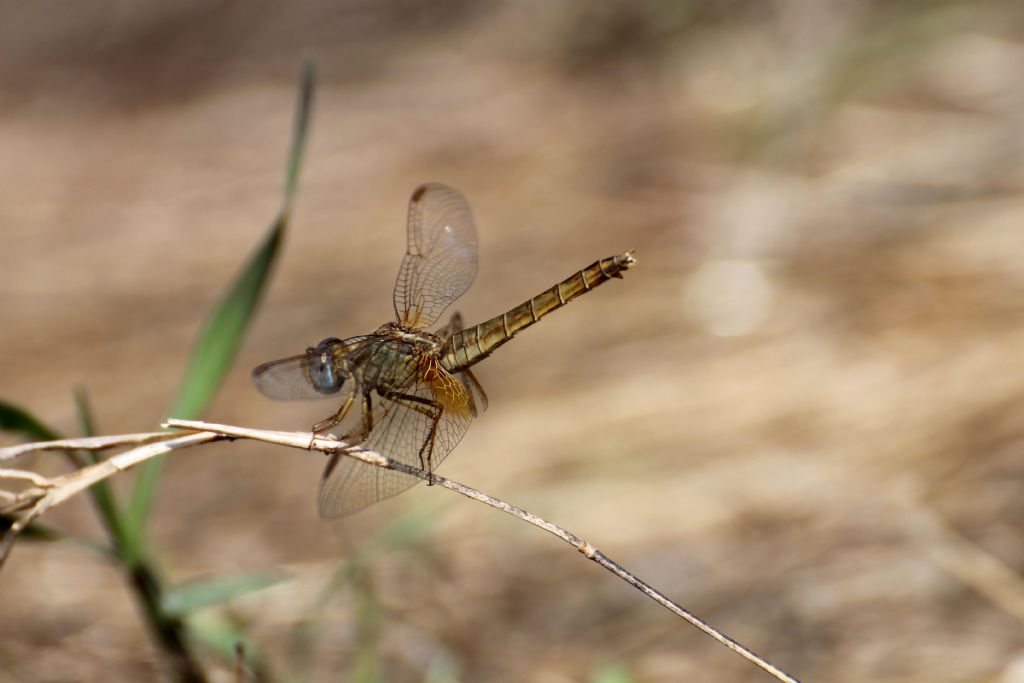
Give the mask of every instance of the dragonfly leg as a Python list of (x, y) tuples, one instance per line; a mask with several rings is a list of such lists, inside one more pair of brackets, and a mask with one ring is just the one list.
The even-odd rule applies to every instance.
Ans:
[[(472, 372), (467, 368), (459, 373), (459, 376), (463, 378), (463, 384), (467, 386), (467, 391), (469, 391), (470, 384), (476, 392), (480, 399), (481, 407), (486, 410), (489, 402), (487, 395), (479, 381)], [(469, 394), (472, 395), (472, 390)], [(475, 408), (474, 415), (475, 417)]]
[(327, 432), (342, 421), (349, 411), (354, 400), (354, 392), (348, 395), (339, 410), (332, 416), (314, 425), (311, 429), (312, 435), (308, 449), (312, 449), (314, 439), (318, 436)]
[(394, 401), (420, 413), (432, 420), (430, 430), (419, 451), (420, 468), (426, 470), (428, 474), (427, 485), (433, 485), (432, 463), (431, 459), (436, 432), (444, 408), (442, 404), (436, 401), (413, 395), (396, 392), (387, 392), (384, 396), (390, 400)]
[[(360, 428), (356, 428), (341, 437), (340, 440), (351, 446), (359, 445), (367, 439), (372, 429), (373, 424), (371, 396), (369, 391), (364, 391), (362, 397), (362, 424)], [(323, 474), (323, 479), (327, 479), (339, 461), (341, 454), (337, 453), (333, 453), (330, 458)], [(348, 401), (350, 404), (354, 394), (349, 397)]]
[(362, 420), (360, 426), (355, 428), (339, 438), (351, 446), (355, 446), (364, 442), (369, 436), (373, 426), (371, 395), (369, 391), (365, 391), (362, 397)]

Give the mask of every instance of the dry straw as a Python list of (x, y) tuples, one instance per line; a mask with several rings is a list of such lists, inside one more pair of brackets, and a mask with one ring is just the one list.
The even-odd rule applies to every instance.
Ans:
[(268, 431), (202, 422), (170, 419), (162, 426), (180, 431), (83, 438), (31, 443), (0, 449), (0, 464), (28, 453), (43, 451), (66, 451), (78, 449), (94, 451), (127, 447), (131, 448), (94, 464), (57, 477), (48, 478), (31, 471), (6, 468), (0, 469), (0, 479), (25, 482), (30, 486), (16, 492), (0, 490), (0, 512), (14, 520), (0, 542), (0, 568), (8, 556), (18, 535), (45, 512), (100, 481), (155, 457), (181, 449), (223, 440), (246, 439), (332, 454), (339, 453), (370, 465), (398, 471), (430, 482), (502, 511), (553, 534), (687, 622), (781, 681), (799, 683), (796, 679), (679, 605), (609, 558), (588, 542), (552, 523), (506, 502), (460, 483), (393, 460), (379, 453), (348, 445), (337, 440), (301, 432)]

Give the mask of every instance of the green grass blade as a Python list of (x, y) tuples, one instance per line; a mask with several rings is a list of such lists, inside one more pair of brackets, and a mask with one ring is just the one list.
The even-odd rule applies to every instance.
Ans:
[[(33, 522), (20, 533), (19, 538), (20, 542), (51, 542), (58, 541), (71, 544), (79, 547), (106, 561), (116, 561), (116, 558), (107, 546), (91, 539), (73, 535), (60, 529), (37, 522)], [(16, 519), (8, 514), (0, 514), (0, 538), (4, 535)]]
[[(36, 523), (32, 523), (21, 532), (20, 539), (31, 541), (58, 541), (67, 538), (67, 534), (55, 528)], [(6, 514), (0, 514), (0, 537), (6, 534), (17, 518)]]
[(23, 435), (30, 440), (41, 441), (57, 440), (61, 436), (56, 432), (48, 427), (27, 411), (13, 404), (0, 400), (0, 430)]
[[(361, 606), (356, 616), (360, 623), (365, 623), (372, 615), (373, 602), (368, 600), (365, 582), (361, 585), (358, 580), (368, 566), (372, 566), (380, 555), (391, 552), (407, 553), (412, 563), (422, 560), (421, 551), (429, 546), (429, 536), (448, 509), (430, 503), (404, 513), (364, 542), (341, 562), (298, 619), (287, 637), (287, 659), (295, 679), (306, 680), (311, 678), (310, 665), (314, 660), (314, 654), (325, 630), (325, 620), (331, 606), (338, 602), (346, 590), (352, 590)], [(363, 680), (359, 676), (369, 676), (375, 673), (371, 649), (361, 645), (357, 648), (361, 654), (349, 679), (354, 682)]]
[(367, 567), (357, 561), (350, 564), (350, 580), (356, 600), (354, 616), (355, 638), (352, 655), (353, 661), (348, 678), (353, 683), (379, 683), (384, 680), (380, 652), (381, 622), (381, 607), (376, 587), (371, 573)]
[(242, 626), (210, 613), (203, 613), (187, 619), (188, 629), (194, 640), (226, 662), (233, 664), (237, 663), (239, 644), (243, 647), (242, 657), (247, 669), (245, 681), (253, 683), (260, 683), (278, 680), (274, 676), (266, 662), (248, 639)]
[(213, 577), (208, 579), (189, 581), (169, 589), (163, 594), (162, 604), (165, 614), (177, 617), (187, 616), (201, 609), (231, 601), (247, 594), (267, 588), (288, 579), (288, 575), (278, 572), (271, 572), (222, 577)]
[(284, 187), (285, 207), (285, 213), (290, 212), (292, 202), (298, 183), (302, 161), (304, 156), (305, 144), (309, 134), (310, 114), (312, 110), (315, 87), (315, 64), (308, 55), (304, 60), (301, 77), (301, 83), (296, 115), (293, 125), (291, 148), (289, 154)]
[[(94, 484), (89, 490), (90, 497), (116, 553), (122, 555), (128, 567), (140, 558), (132, 553), (131, 544), (126, 542), (126, 522), (112, 488), (105, 479)], [(87, 437), (96, 435), (96, 430), (93, 412), (85, 387), (78, 385), (73, 391), (81, 432)], [(101, 459), (98, 453), (90, 451), (87, 455), (89, 462), (96, 463)]]
[[(225, 295), (209, 316), (198, 337), (179, 394), (169, 414), (174, 418), (195, 419), (201, 416), (217, 392), (230, 369), (252, 317), (262, 296), (289, 221), (294, 193), (297, 186), (304, 150), (309, 131), (309, 122), (314, 92), (314, 70), (311, 62), (307, 60), (303, 65), (302, 80), (286, 171), (283, 207), (261, 243), (239, 272)], [(132, 547), (136, 546), (147, 523), (162, 469), (163, 458), (156, 458), (141, 466), (128, 509), (129, 535), (127, 540)]]
[(219, 388), (230, 369), (245, 332), (261, 296), (280, 245), (287, 222), (287, 215), (282, 213), (275, 220), (269, 233), (238, 274), (227, 293), (208, 319), (198, 338), (178, 397), (170, 412), (171, 416), (182, 419), (196, 419), (201, 416)]
[(233, 284), (219, 305), (210, 316), (198, 339), (187, 371), (176, 401), (171, 411), (171, 416), (182, 419), (198, 419), (212, 399), (230, 368), (253, 313), (260, 299), (289, 220), (308, 133), (314, 90), (314, 68), (308, 60), (303, 67), (302, 78), (286, 171), (283, 208), (273, 222), (262, 243), (237, 275)]
[(602, 666), (591, 675), (590, 683), (633, 683), (634, 679), (625, 665), (618, 662), (611, 662)]
[(97, 434), (93, 410), (86, 390), (84, 386), (79, 384), (74, 387), (73, 393), (80, 430), (83, 436), (90, 437)]

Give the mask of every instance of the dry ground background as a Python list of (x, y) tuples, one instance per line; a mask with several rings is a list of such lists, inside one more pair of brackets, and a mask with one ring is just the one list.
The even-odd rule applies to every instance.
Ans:
[[(405, 202), (415, 183), (432, 178), (460, 187), (471, 200), (481, 235), (481, 273), (458, 307), (470, 322), (501, 312), (596, 258), (635, 247), (640, 266), (514, 340), (479, 369), (492, 401), (442, 471), (570, 527), (676, 599), (806, 681), (1024, 681), (1024, 406), (1024, 5), (1014, 2), (372, 2), (341, 2), (0, 2), (0, 395), (73, 432), (72, 383), (90, 389), (104, 433), (151, 430), (166, 415), (199, 324), (276, 210), (301, 54), (315, 49), (320, 90), (296, 219), (269, 293), (210, 420), (297, 430), (324, 416), (325, 406), (271, 404), (250, 387), (248, 369), (328, 336), (366, 333), (391, 315), (390, 289), (403, 248)], [(314, 497), (320, 461), (291, 451), (239, 443), (174, 456), (156, 512), (153, 546), (174, 580), (254, 570), (285, 570), (293, 579), (232, 606), (280, 677), (305, 673), (319, 680), (446, 681), (760, 681), (769, 679), (545, 534), (438, 489), (420, 488), (336, 525), (317, 521)], [(0, 578), (0, 681), (149, 680), (161, 671), (118, 571), (73, 546), (22, 544)], [(325, 609), (308, 653), (289, 652), (288, 639), (335, 570), (401, 518), (427, 520), (414, 540), (380, 551)], [(48, 519), (84, 533), (99, 533), (84, 499)]]

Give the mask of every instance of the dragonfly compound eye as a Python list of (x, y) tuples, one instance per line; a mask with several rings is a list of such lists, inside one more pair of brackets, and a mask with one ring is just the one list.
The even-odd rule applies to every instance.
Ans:
[(309, 364), (308, 371), (310, 381), (317, 392), (324, 394), (332, 394), (339, 391), (344, 380), (344, 376), (335, 371), (332, 355), (331, 348), (338, 340), (334, 338), (329, 338), (319, 343), (312, 351), (309, 356)]

